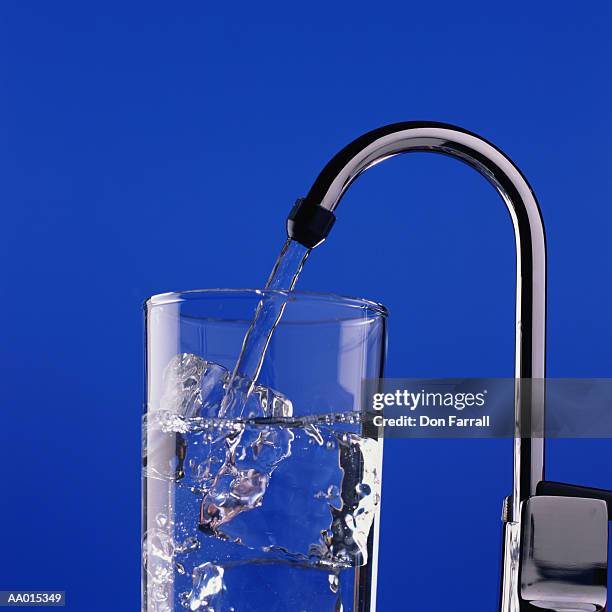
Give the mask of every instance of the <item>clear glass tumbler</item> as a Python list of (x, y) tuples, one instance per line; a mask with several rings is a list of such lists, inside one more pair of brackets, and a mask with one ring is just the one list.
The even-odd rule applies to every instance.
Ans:
[[(143, 612), (195, 611), (218, 612), (331, 612), (372, 611), (375, 607), (377, 538), (381, 480), (382, 442), (366, 425), (362, 412), (363, 379), (382, 377), (386, 340), (386, 309), (374, 302), (328, 295), (261, 290), (207, 290), (154, 296), (146, 302), (146, 401), (143, 425)], [(239, 415), (222, 416), (220, 410), (230, 377), (255, 312), (263, 305), (283, 313), (268, 345), (257, 381), (238, 381), (251, 392)]]

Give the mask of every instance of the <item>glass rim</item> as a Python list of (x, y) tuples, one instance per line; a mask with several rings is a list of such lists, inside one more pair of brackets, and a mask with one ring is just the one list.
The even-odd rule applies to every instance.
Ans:
[(243, 294), (251, 296), (269, 297), (283, 297), (290, 301), (328, 303), (343, 307), (357, 309), (362, 311), (366, 309), (374, 315), (383, 318), (388, 318), (389, 312), (386, 306), (381, 303), (364, 298), (325, 292), (317, 292), (269, 289), (243, 288), (207, 288), (181, 291), (161, 293), (152, 295), (144, 300), (142, 308), (146, 310), (153, 307), (199, 300), (210, 296), (235, 295)]

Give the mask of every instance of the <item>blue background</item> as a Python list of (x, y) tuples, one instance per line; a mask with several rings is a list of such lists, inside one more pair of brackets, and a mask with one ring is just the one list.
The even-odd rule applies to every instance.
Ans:
[[(549, 251), (549, 376), (612, 376), (612, 296), (609, 267), (612, 260), (610, 38), (609, 3), (510, 3), (470, 2), (138, 3), (2, 2), (0, 33), (1, 300), (0, 573), (0, 589), (65, 589), (72, 610), (137, 610), (139, 598), (139, 444), (142, 397), (142, 300), (151, 293), (189, 288), (262, 286), (284, 238), (284, 219), (295, 198), (304, 194), (327, 159), (359, 133), (392, 121), (419, 119), (447, 121), (481, 133), (504, 149), (522, 168), (538, 194), (547, 224)], [(358, 295), (383, 301), (390, 309), (389, 376), (511, 376), (513, 363), (514, 258), (511, 225), (501, 201), (484, 179), (463, 165), (438, 156), (416, 155), (383, 163), (359, 181), (345, 198), (331, 239), (311, 256), (298, 288)], [(493, 610), (497, 596), (501, 501), (511, 485), (510, 441), (391, 441), (386, 449), (379, 589), (380, 610)], [(610, 441), (558, 442), (549, 444), (549, 477), (603, 486), (612, 486)]]

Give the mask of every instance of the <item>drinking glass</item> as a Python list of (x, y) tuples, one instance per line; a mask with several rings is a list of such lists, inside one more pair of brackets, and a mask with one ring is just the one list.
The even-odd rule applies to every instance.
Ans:
[[(142, 612), (196, 611), (217, 612), (276, 612), (373, 611), (375, 607), (377, 541), (381, 479), (382, 442), (363, 416), (364, 379), (381, 378), (385, 356), (387, 312), (383, 306), (366, 300), (319, 294), (265, 290), (206, 290), (156, 295), (145, 302), (146, 350), (146, 400), (143, 421), (143, 543)], [(256, 382), (238, 374), (232, 385), (228, 385), (255, 314), (263, 308), (283, 314), (268, 341)], [(239, 412), (222, 414), (223, 396), (239, 387), (244, 393)]]

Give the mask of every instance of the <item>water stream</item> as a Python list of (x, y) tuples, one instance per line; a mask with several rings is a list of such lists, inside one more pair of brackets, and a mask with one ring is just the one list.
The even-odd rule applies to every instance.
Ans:
[[(287, 301), (282, 299), (274, 300), (262, 299), (257, 306), (251, 325), (245, 335), (240, 353), (227, 385), (226, 392), (220, 408), (220, 417), (238, 417), (243, 416), (244, 407), (256, 384), (265, 356), (270, 341), (275, 329), (282, 317)], [(287, 239), (276, 261), (266, 285), (265, 289), (289, 291), (293, 289), (311, 249), (310, 249), (291, 239)]]

